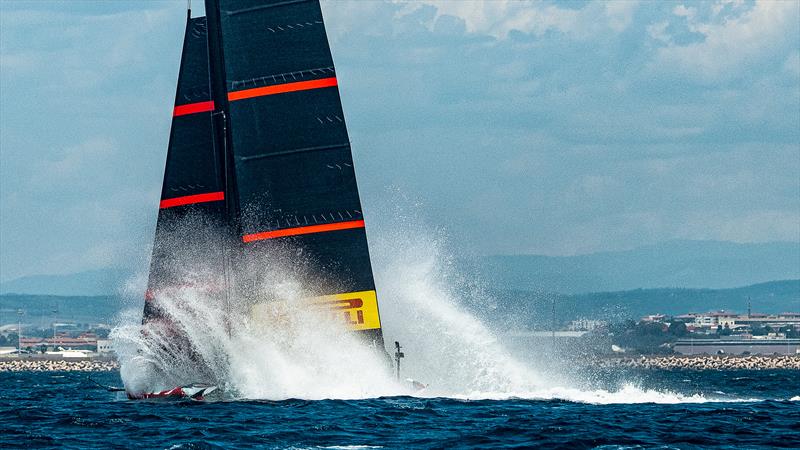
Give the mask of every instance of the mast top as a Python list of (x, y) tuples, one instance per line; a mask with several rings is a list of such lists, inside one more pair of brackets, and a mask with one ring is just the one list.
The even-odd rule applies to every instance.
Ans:
[(187, 0), (187, 19), (191, 19), (191, 0)]

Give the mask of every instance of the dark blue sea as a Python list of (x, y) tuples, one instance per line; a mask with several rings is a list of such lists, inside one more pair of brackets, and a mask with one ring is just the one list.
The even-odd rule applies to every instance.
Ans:
[(118, 373), (0, 373), (0, 448), (488, 448), (778, 448), (799, 448), (800, 440), (800, 373), (793, 371), (644, 371), (598, 374), (597, 382), (612, 390), (623, 381), (636, 384), (641, 391), (651, 389), (665, 393), (660, 403), (647, 403), (647, 398), (626, 398), (612, 397), (624, 403), (566, 401), (562, 399), (532, 399), (476, 400), (441, 398), (391, 397), (360, 400), (310, 400), (201, 402), (191, 401), (129, 401), (120, 393), (110, 392), (87, 380), (88, 376), (105, 385), (121, 385)]

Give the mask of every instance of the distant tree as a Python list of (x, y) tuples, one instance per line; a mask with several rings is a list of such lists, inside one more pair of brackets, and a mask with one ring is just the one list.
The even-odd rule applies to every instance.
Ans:
[(660, 336), (664, 335), (663, 325), (659, 323), (641, 323), (636, 326), (634, 330), (634, 334), (641, 336)]
[(751, 327), (752, 331), (752, 335), (757, 336), (763, 336), (773, 332), (774, 330), (769, 326), (764, 326), (754, 325)]
[(669, 324), (668, 333), (674, 336), (680, 337), (685, 336), (688, 334), (687, 328), (685, 322), (678, 322), (674, 321)]

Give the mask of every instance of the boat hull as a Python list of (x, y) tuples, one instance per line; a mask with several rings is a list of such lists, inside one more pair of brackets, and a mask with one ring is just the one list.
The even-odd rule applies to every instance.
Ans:
[(156, 399), (167, 400), (190, 399), (200, 401), (205, 400), (208, 395), (217, 391), (217, 386), (207, 385), (192, 384), (194, 385), (180, 386), (170, 389), (157, 392), (138, 392), (140, 393), (127, 392), (128, 398), (132, 400), (152, 400)]

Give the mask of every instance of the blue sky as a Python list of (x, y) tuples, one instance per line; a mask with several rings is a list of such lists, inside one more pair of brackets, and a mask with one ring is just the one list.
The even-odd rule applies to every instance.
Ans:
[[(792, 1), (636, 2), (497, 2), (456, 1), (385, 2), (379, 1), (323, 2), (369, 228), (369, 214), (383, 215), (398, 197), (411, 199), (428, 223), (446, 229), (454, 241), (478, 253), (534, 253), (561, 255), (630, 248), (671, 239), (709, 239), (741, 242), (800, 241), (800, 3)], [(141, 265), (147, 256), (155, 221), (185, 18), (185, 1), (25, 2), (3, 0), (0, 11), (0, 280), (36, 273), (65, 273), (113, 265)]]

